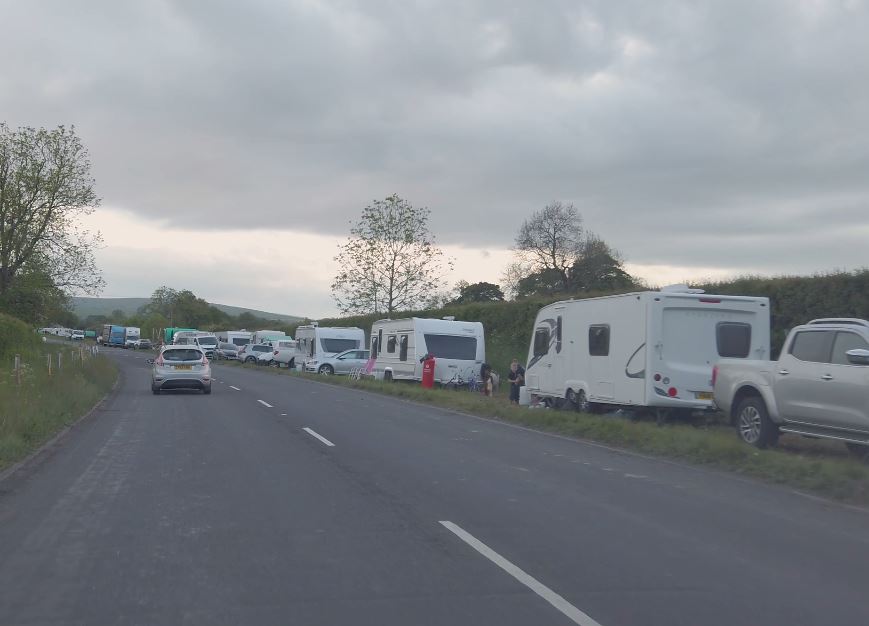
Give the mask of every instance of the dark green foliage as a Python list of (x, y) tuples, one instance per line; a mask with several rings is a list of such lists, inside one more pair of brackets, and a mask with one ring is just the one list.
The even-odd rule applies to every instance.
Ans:
[(30, 326), (20, 320), (5, 314), (0, 313), (0, 367), (11, 365), (14, 355), (29, 352), (37, 348), (41, 342), (40, 338)]
[(459, 288), (459, 296), (451, 303), (456, 304), (461, 304), (487, 302), (499, 302), (505, 300), (505, 296), (500, 286), (496, 284), (485, 282), (479, 282), (474, 284), (460, 283)]

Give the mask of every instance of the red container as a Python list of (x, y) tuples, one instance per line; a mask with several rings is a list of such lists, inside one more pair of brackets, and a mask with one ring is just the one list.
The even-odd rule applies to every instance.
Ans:
[(429, 356), (423, 363), (423, 367), (421, 385), (424, 388), (433, 388), (435, 377), (435, 357)]

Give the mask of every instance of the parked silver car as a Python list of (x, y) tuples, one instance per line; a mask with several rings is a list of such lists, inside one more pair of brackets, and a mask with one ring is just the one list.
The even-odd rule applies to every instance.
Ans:
[(202, 349), (196, 346), (176, 345), (170, 345), (163, 347), (156, 359), (147, 360), (152, 364), (151, 381), (152, 392), (156, 395), (162, 391), (172, 389), (199, 389), (205, 394), (211, 394), (212, 379), (210, 365)]
[(220, 342), (218, 348), (215, 354), (218, 359), (237, 360), (240, 348), (241, 347), (231, 343)]
[(352, 349), (337, 354), (331, 357), (326, 358), (319, 363), (305, 366), (307, 371), (326, 375), (337, 374), (349, 374), (355, 370), (362, 369), (366, 364), (370, 355), (370, 350)]

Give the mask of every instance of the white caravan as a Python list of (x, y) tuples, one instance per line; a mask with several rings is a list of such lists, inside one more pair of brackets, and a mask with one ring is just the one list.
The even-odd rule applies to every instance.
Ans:
[(427, 353), (435, 357), (435, 382), (444, 383), (461, 378), (465, 381), (480, 375), (481, 366), (485, 361), (485, 342), (483, 325), (479, 322), (456, 321), (451, 319), (414, 318), (393, 320), (380, 320), (373, 324), (371, 334), (371, 356), (375, 358), (373, 373), (376, 379), (421, 381), (422, 375), (422, 359)]
[(251, 343), (258, 344), (270, 344), (279, 339), (292, 339), (292, 337), (288, 337), (284, 332), (273, 330), (260, 330), (254, 332), (251, 339)]
[(240, 347), (252, 342), (252, 332), (241, 330), (243, 331), (220, 331), (217, 335), (219, 341), (223, 343), (228, 343)]
[(362, 329), (355, 327), (320, 327), (314, 324), (297, 327), (296, 332), (296, 347), (295, 356), (288, 362), (289, 366), (304, 370), (308, 366), (316, 368), (317, 364), (324, 359), (335, 355), (346, 350), (363, 348), (365, 344), (365, 334)]
[(555, 403), (565, 400), (579, 410), (592, 411), (608, 406), (651, 407), (667, 411), (687, 411), (712, 408), (712, 369), (720, 358), (765, 359), (770, 355), (770, 310), (768, 297), (710, 295), (679, 285), (656, 291), (556, 302), (541, 309), (537, 314), (528, 355), (525, 378), (529, 393)]
[(125, 335), (124, 348), (137, 348), (139, 343), (140, 337), (140, 328), (136, 327), (125, 327)]

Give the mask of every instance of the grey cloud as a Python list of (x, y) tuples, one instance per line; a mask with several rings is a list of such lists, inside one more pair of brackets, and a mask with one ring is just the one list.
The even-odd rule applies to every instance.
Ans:
[(433, 210), (433, 226), (441, 242), (482, 247), (508, 246), (522, 218), (554, 198), (577, 204), (591, 228), (612, 242), (632, 262), (804, 271), (862, 264), (865, 257), (850, 235), (869, 224), (869, 116), (869, 8), (860, 1), (606, 2), (551, 0), (536, 2), (349, 2), (73, 2), (60, 0), (11, 6), (8, 18), (19, 25), (0, 40), (0, 53), (9, 60), (0, 73), (0, 110), (10, 124), (76, 123), (91, 149), (99, 188), (107, 204), (183, 224), (217, 229), (273, 225), (341, 235), (367, 202), (394, 192)]

